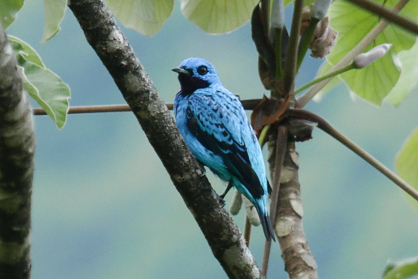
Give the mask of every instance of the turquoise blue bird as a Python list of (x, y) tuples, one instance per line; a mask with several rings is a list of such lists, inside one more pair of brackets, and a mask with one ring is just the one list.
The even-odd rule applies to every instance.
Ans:
[(256, 209), (267, 240), (275, 240), (274, 233), (267, 210), (268, 186), (262, 152), (256, 136), (248, 120), (243, 107), (238, 98), (223, 86), (214, 67), (204, 59), (196, 58), (190, 58), (183, 61), (180, 66), (172, 69), (177, 72), (181, 88), (174, 99), (174, 111), (178, 128), (189, 148), (198, 160), (224, 181), (229, 182), (228, 188), (221, 197), (225, 196), (229, 189), (233, 186), (247, 198), (249, 199)]

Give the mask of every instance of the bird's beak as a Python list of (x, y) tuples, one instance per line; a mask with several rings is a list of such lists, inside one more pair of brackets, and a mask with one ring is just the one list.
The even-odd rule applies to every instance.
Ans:
[(179, 74), (191, 75), (191, 73), (185, 69), (181, 67), (176, 67), (171, 70)]

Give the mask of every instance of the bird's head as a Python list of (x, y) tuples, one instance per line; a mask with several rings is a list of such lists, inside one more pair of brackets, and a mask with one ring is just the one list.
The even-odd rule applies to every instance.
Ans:
[(212, 64), (205, 60), (200, 58), (188, 58), (181, 63), (178, 67), (171, 69), (179, 74), (179, 79), (181, 86), (181, 90), (183, 94), (192, 94), (196, 89), (208, 87), (213, 84), (221, 84), (219, 78), (215, 69)]

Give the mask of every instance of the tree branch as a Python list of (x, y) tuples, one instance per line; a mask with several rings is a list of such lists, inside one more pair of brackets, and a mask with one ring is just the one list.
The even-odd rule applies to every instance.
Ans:
[(30, 214), (32, 186), (34, 166), (34, 154), (35, 146), (33, 118), (27, 94), (23, 92), (21, 77), (17, 67), (17, 62), (12, 49), (3, 30), (0, 25), (0, 278), (15, 279), (30, 278), (31, 261), (29, 236), (31, 225)]
[[(314, 258), (311, 253), (304, 233), (302, 224), (303, 208), (300, 192), (300, 184), (298, 178), (298, 170), (299, 166), (298, 159), (298, 154), (295, 149), (295, 142), (290, 136), (287, 141), (282, 170), (281, 169), (279, 196), (277, 212), (274, 227), (280, 246), (282, 253), (282, 257), (285, 264), (285, 269), (288, 273), (290, 279), (304, 278), (317, 279), (317, 266)], [(276, 157), (277, 139), (270, 139), (269, 146), (270, 155), (268, 160), (270, 164), (270, 172), (274, 173), (276, 167), (275, 163), (277, 159)]]
[(68, 5), (76, 17), (88, 41), (104, 64), (135, 115), (153, 147), (167, 170), (173, 182), (204, 234), (215, 256), (230, 278), (261, 278), (261, 274), (238, 228), (233, 222), (226, 210), (220, 205), (218, 197), (211, 187), (202, 168), (187, 147), (178, 130), (172, 117), (163, 101), (158, 94), (154, 86), (113, 17), (102, 1), (98, 0), (71, 0)]
[(318, 123), (318, 128), (319, 128), (333, 137), (355, 153), (388, 178), (412, 197), (418, 201), (418, 191), (411, 186), (389, 169), (376, 159), (337, 130), (325, 120), (319, 116), (311, 112), (305, 110), (299, 109), (294, 109), (289, 112), (292, 117), (300, 118), (310, 120)]
[[(118, 104), (120, 105), (106, 105), (86, 106), (70, 107), (68, 113), (69, 114), (93, 113), (112, 112), (123, 112), (132, 111), (129, 105)], [(243, 105), (244, 109), (248, 109), (250, 110), (254, 109), (257, 104), (262, 101), (259, 99), (249, 99), (247, 100), (242, 100), (241, 102)], [(44, 109), (40, 108), (34, 108), (33, 111), (34, 115), (47, 115)], [(173, 110), (173, 103), (167, 103), (166, 105), (169, 110)]]

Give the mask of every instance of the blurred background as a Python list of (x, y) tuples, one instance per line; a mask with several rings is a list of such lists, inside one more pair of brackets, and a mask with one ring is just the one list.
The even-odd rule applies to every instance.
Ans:
[[(35, 120), (37, 141), (35, 178), (33, 188), (33, 227), (31, 236), (34, 279), (71, 278), (227, 278), (213, 255), (200, 230), (131, 112), (81, 115), (70, 115), (64, 128), (59, 131), (47, 116), (37, 116)], [(398, 187), (335, 140), (317, 129), (312, 140), (296, 144), (300, 157), (300, 177), (304, 207), (304, 228), (310, 247), (318, 265), (319, 278), (380, 278), (387, 261), (418, 256), (418, 215), (410, 207)], [(251, 39), (249, 23), (230, 34), (213, 36), (206, 34), (184, 18), (180, 11), (180, 3), (176, 1), (173, 13), (156, 37), (147, 38), (131, 30), (121, 27), (166, 103), (171, 103), (179, 88), (177, 77), (171, 70), (184, 59), (193, 56), (205, 58), (214, 64), (225, 86), (243, 99), (261, 97), (266, 93), (258, 79), (256, 51)], [(55, 38), (43, 45), (39, 44), (43, 33), (43, 5), (41, 0), (27, 0), (15, 23), (8, 29), (8, 33), (28, 42), (41, 56), (45, 64), (71, 86), (72, 91), (71, 106), (114, 104), (125, 103), (105, 68), (89, 45), (71, 11), (67, 9), (61, 30)], [(418, 97), (416, 89), (397, 109), (385, 102), (380, 109), (359, 99), (353, 101), (344, 86), (339, 86), (318, 103), (311, 103), (306, 107), (325, 118), (338, 129), (390, 168), (394, 170), (394, 157), (409, 134), (418, 126)], [(269, 270), (269, 278), (287, 278), (277, 244), (273, 244)], [(299, 73), (296, 88), (313, 79), (322, 61), (308, 58)], [(265, 242), (261, 227), (255, 227), (253, 233), (250, 248), (260, 266)], [(221, 193), (226, 185), (208, 172), (209, 179), (217, 192)], [(242, 212), (233, 219), (243, 229), (244, 217)], [(287, 21), (291, 19), (291, 7), (287, 12)], [(228, 208), (232, 194), (226, 197)]]

